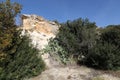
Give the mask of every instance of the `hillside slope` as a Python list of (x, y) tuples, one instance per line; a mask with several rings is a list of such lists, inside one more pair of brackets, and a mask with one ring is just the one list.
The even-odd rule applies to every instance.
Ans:
[[(82, 66), (78, 66), (75, 64), (74, 66), (73, 64), (65, 66), (63, 65), (58, 61), (57, 61), (53, 58), (52, 58), (50, 54), (46, 53), (42, 55), (42, 57), (45, 63), (46, 63), (47, 69), (43, 72), (42, 73), (42, 74), (34, 78), (28, 79), (31, 80), (120, 80), (120, 78), (119, 78), (107, 73), (103, 73), (100, 71), (99, 71), (89, 68)], [(22, 28), (23, 32), (22, 30), (22, 35), (28, 35), (30, 38), (32, 42), (33, 46), (40, 50), (44, 48), (45, 48), (45, 47), (48, 43), (50, 38), (55, 38), (56, 34), (60, 31), (59, 30), (60, 25), (55, 23), (56, 22), (49, 21), (39, 16), (35, 15), (22, 15), (22, 23), (23, 23), (21, 28)]]

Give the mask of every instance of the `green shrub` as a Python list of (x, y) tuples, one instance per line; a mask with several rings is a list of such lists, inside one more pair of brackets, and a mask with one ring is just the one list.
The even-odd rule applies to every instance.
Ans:
[(41, 51), (42, 54), (48, 53), (55, 59), (62, 62), (62, 63), (66, 64), (68, 60), (69, 56), (65, 50), (65, 49), (61, 47), (58, 43), (58, 41), (54, 39), (50, 39), (50, 41), (46, 47), (46, 48)]
[(64, 63), (66, 63), (70, 61), (74, 60), (79, 62), (81, 60), (81, 56), (84, 55), (88, 54), (88, 50), (92, 48), (95, 44), (96, 38), (96, 27), (95, 23), (90, 23), (88, 19), (83, 19), (79, 18), (79, 19), (72, 21), (67, 21), (66, 23), (62, 23), (60, 29), (59, 28), (59, 32), (56, 37), (56, 38), (50, 41), (48, 46), (43, 51), (43, 53), (49, 53), (53, 55), (58, 55), (60, 60)]
[(12, 57), (7, 65), (3, 67), (0, 75), (0, 80), (22, 80), (24, 78), (28, 77), (28, 78), (39, 74), (45, 69), (45, 65), (42, 59), (41, 58), (40, 56), (38, 59), (38, 55), (39, 51), (38, 50), (32, 47), (33, 46), (29, 44), (29, 42), (28, 38), (24, 37), (23, 37), (20, 42), (17, 46), (17, 50), (16, 51), (14, 54), (15, 55), (10, 56)]
[(94, 46), (94, 48), (90, 50), (88, 55), (86, 56), (86, 60), (85, 61), (86, 65), (99, 69), (120, 69), (120, 61), (119, 63), (120, 59), (120, 52), (119, 48), (114, 45), (107, 43), (103, 43), (105, 44), (99, 43), (101, 44), (96, 44), (98, 45)]
[(62, 25), (60, 29), (56, 39), (58, 40), (58, 44), (68, 53), (66, 53), (67, 57), (71, 57), (72, 55), (73, 59), (74, 59), (78, 61), (79, 63), (83, 54), (84, 55), (88, 54), (88, 50), (92, 48), (95, 44), (97, 36), (96, 29), (96, 27), (95, 23), (89, 22), (89, 20), (87, 19), (82, 19), (80, 18), (72, 21), (67, 21), (66, 23), (60, 24)]
[(91, 49), (89, 51), (88, 55), (86, 55), (84, 60), (86, 65), (101, 69), (106, 69), (115, 70), (120, 69), (120, 26), (109, 26), (111, 27), (106, 27), (106, 28), (102, 30), (100, 37), (100, 39), (98, 40), (96, 45)]
[(45, 65), (41, 58), (38, 58), (38, 55), (39, 51), (32, 47), (33, 46), (29, 44), (29, 41), (27, 37), (20, 38), (19, 33), (19, 31), (15, 29), (19, 26), (16, 26), (15, 23), (15, 17), (20, 13), (21, 9), (21, 5), (15, 2), (16, 3), (12, 3), (11, 0), (5, 0), (5, 3), (4, 1), (0, 1), (0, 80), (21, 80), (26, 77), (29, 77), (34, 76), (40, 73), (45, 69)]
[(13, 39), (18, 38), (17, 33), (18, 35), (18, 31), (16, 31), (17, 26), (15, 24), (15, 17), (20, 13), (21, 9), (21, 5), (17, 3), (13, 3), (9, 0), (3, 0), (5, 1), (0, 1), (0, 67), (4, 66), (8, 63), (10, 58), (11, 58), (11, 54), (14, 53), (14, 52), (16, 48), (17, 47), (12, 45), (17, 44), (17, 42), (12, 39), (15, 38)]

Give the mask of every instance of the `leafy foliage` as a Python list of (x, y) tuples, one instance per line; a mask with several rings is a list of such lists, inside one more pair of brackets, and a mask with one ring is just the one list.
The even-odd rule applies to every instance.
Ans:
[(56, 38), (51, 40), (49, 43), (49, 44), (44, 51), (46, 51), (43, 53), (49, 53), (53, 55), (57, 55), (59, 56), (61, 61), (64, 63), (66, 63), (73, 60), (73, 59), (79, 62), (80, 61), (82, 56), (88, 54), (88, 50), (92, 48), (95, 44), (97, 38), (96, 27), (95, 23), (90, 23), (88, 19), (83, 19), (79, 18), (79, 19), (72, 21), (67, 21), (66, 23), (62, 23), (61, 26), (60, 30), (59, 28), (59, 32), (56, 37)]
[(0, 27), (5, 29), (13, 27), (15, 27), (15, 23), (14, 25), (15, 21), (15, 17), (20, 13), (21, 9), (22, 9), (20, 4), (16, 3), (11, 3), (10, 0), (6, 0), (5, 2), (1, 2), (0, 5)]
[(46, 48), (41, 51), (39, 51), (43, 54), (48, 53), (55, 59), (59, 61), (59, 59), (62, 63), (66, 64), (68, 60), (67, 52), (59, 45), (57, 40), (51, 39), (50, 40), (50, 41), (48, 45), (47, 44)]
[(45, 69), (45, 65), (42, 59), (41, 58), (40, 56), (38, 59), (38, 55), (39, 51), (36, 49), (32, 47), (30, 47), (29, 41), (27, 37), (23, 37), (20, 42), (17, 46), (17, 49), (13, 56), (11, 56), (12, 58), (9, 63), (5, 66), (3, 68), (1, 72), (0, 79), (3, 80), (22, 80), (24, 78), (34, 76), (39, 74)]
[(88, 50), (88, 49), (92, 48), (95, 45), (96, 37), (97, 39), (96, 35), (97, 35), (96, 31), (96, 27), (95, 23), (88, 22), (90, 21), (87, 19), (83, 19), (79, 18), (79, 19), (72, 21), (68, 21), (65, 23), (63, 23), (61, 28), (60, 29), (59, 35), (58, 33), (56, 40), (57, 39), (59, 41), (59, 45), (61, 45), (65, 50), (66, 52), (67, 50), (67, 56), (69, 57), (73, 56), (71, 57), (77, 58), (77, 61), (82, 55), (86, 55)]
[(0, 65), (1, 63), (0, 67), (2, 67), (6, 65), (9, 61), (9, 60), (14, 52), (16, 51), (16, 46), (13, 44), (17, 44), (20, 43), (15, 41), (20, 37), (18, 36), (19, 32), (20, 31), (16, 31), (16, 27), (17, 27), (15, 24), (14, 18), (19, 14), (21, 9), (21, 5), (20, 5), (17, 3), (11, 3), (10, 0), (6, 0), (6, 2), (1, 2), (0, 5)]
[(102, 31), (100, 37), (100, 39), (94, 47), (90, 50), (88, 55), (87, 56), (85, 61), (87, 65), (92, 66), (96, 68), (105, 69), (115, 69), (113, 70), (118, 69), (120, 69), (120, 43), (119, 45), (120, 37), (120, 26), (109, 26), (103, 30)]
[(40, 73), (45, 69), (45, 65), (40, 56), (38, 59), (38, 53), (40, 52), (32, 47), (31, 46), (29, 42), (30, 42), (28, 38), (26, 37), (21, 38), (20, 35), (20, 31), (16, 29), (18, 27), (15, 24), (15, 16), (16, 16), (20, 13), (21, 7), (18, 3), (11, 3), (10, 0), (6, 0), (6, 2), (1, 2), (0, 5), (0, 80), (23, 80), (23, 78), (34, 76)]
[(118, 48), (114, 45), (107, 43), (103, 43), (105, 44), (99, 43), (101, 44), (98, 44), (92, 49), (91, 50), (87, 56), (86, 57), (86, 61), (85, 59), (86, 63), (85, 61), (86, 65), (90, 65), (89, 66), (101, 69), (115, 69), (119, 68), (120, 64), (119, 62), (120, 58), (119, 55), (120, 57), (120, 52)]
[(120, 25), (110, 25), (105, 28), (101, 29), (96, 27), (95, 23), (89, 22), (89, 20), (87, 19), (80, 19), (82, 18), (72, 21), (68, 21), (65, 23), (61, 23), (62, 27), (61, 27), (59, 32), (56, 38), (51, 42), (48, 44), (52, 44), (53, 42), (53, 45), (51, 45), (48, 52), (54, 53), (59, 53), (59, 47), (56, 47), (56, 40), (57, 42), (57, 46), (61, 46), (60, 47), (62, 50), (60, 54), (64, 55), (63, 59), (61, 60), (68, 60), (72, 57), (73, 59), (77, 61), (78, 64), (84, 64), (88, 66), (95, 67), (93, 68), (106, 69), (120, 69), (120, 34)]
[[(8, 63), (8, 61), (9, 63), (11, 58), (12, 60), (12, 57), (16, 51), (17, 47), (17, 45), (18, 45), (20, 41), (17, 40), (20, 38), (19, 35), (19, 31), (17, 31), (14, 29), (15, 30), (14, 33), (8, 34), (9, 33), (5, 34), (7, 33), (3, 34), (0, 34), (1, 35), (0, 42), (1, 42), (0, 47), (0, 65), (1, 63), (0, 67), (3, 67), (7, 65)], [(8, 31), (7, 29), (6, 32)]]

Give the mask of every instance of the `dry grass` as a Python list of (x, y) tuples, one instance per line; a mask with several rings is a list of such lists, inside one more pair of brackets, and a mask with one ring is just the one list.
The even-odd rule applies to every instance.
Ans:
[(104, 78), (100, 77), (94, 77), (96, 78), (92, 78), (92, 80), (106, 80)]

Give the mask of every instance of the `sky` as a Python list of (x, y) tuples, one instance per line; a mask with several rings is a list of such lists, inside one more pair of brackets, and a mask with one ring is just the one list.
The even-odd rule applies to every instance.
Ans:
[(21, 14), (34, 14), (44, 17), (45, 19), (52, 20), (56, 20), (60, 22), (66, 22), (68, 20), (73, 20), (79, 18), (83, 18), (83, 19), (87, 18), (92, 22), (96, 22), (96, 25), (100, 27), (104, 27), (108, 25), (116, 25), (120, 24), (120, 0), (11, 0), (12, 2), (16, 2), (20, 3), (23, 7), (22, 12), (21, 10)]

